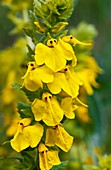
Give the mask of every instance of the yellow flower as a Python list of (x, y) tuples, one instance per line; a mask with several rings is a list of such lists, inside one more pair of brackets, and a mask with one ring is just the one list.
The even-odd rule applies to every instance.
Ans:
[(75, 72), (74, 72), (72, 67), (68, 66), (66, 66), (62, 71), (54, 74), (54, 81), (51, 83), (49, 83), (47, 84), (49, 89), (51, 92), (51, 93), (56, 94), (60, 93), (62, 89), (63, 90), (67, 93), (67, 94), (73, 98), (77, 97), (79, 93), (79, 86), (83, 84), (82, 83), (77, 76)]
[(31, 147), (33, 148), (37, 146), (40, 141), (43, 134), (43, 126), (38, 123), (34, 124), (35, 125), (30, 125), (31, 121), (31, 119), (29, 118), (26, 118), (22, 119), (20, 122), (19, 120), (17, 131), (15, 134), (14, 138), (10, 141), (12, 148), (18, 152), (19, 152), (25, 149), (30, 146)]
[(54, 165), (59, 165), (61, 163), (59, 158), (58, 155), (58, 151), (56, 150), (48, 150), (48, 149), (44, 144), (40, 143), (38, 147), (39, 155), (39, 165), (41, 170), (50, 170), (53, 166)]
[(88, 56), (86, 61), (87, 63), (87, 67), (93, 70), (94, 72), (102, 74), (103, 72), (104, 74), (104, 70), (99, 67), (95, 59), (93, 58), (95, 57), (89, 56)]
[(88, 114), (88, 108), (83, 106), (79, 106), (77, 110), (77, 116), (79, 120), (86, 123), (90, 123), (91, 121), (91, 119)]
[(48, 67), (55, 72), (59, 71), (65, 67), (67, 60), (72, 60), (72, 58), (75, 62), (75, 66), (77, 61), (75, 56), (74, 53), (73, 49), (70, 44), (67, 43), (60, 39), (59, 39), (57, 43), (57, 40), (52, 38), (47, 41), (47, 46), (41, 43), (39, 43), (36, 45), (35, 52), (35, 60), (38, 65), (41, 65), (45, 63), (47, 67)]
[(5, 87), (2, 91), (2, 99), (5, 104), (9, 104), (13, 102), (14, 102), (15, 98), (14, 94), (14, 90), (12, 86), (10, 85), (15, 81), (16, 73), (14, 70), (10, 71), (8, 74), (7, 81)]
[(52, 95), (48, 93), (43, 93), (42, 98), (42, 100), (37, 99), (37, 98), (33, 101), (32, 106), (32, 110), (35, 117), (35, 120), (38, 121), (43, 120), (44, 123), (49, 126), (54, 126), (59, 123), (60, 123), (61, 119), (62, 121), (63, 115), (64, 114), (62, 109), (61, 109), (57, 100), (56, 97), (52, 97)]
[(74, 119), (75, 118), (74, 109), (75, 111), (78, 107), (78, 106), (73, 104), (73, 101), (71, 97), (66, 97), (62, 99), (61, 103), (61, 107), (64, 112), (65, 116), (70, 119)]
[(93, 94), (93, 90), (92, 86), (94, 86), (96, 88), (100, 87), (99, 86), (99, 85), (96, 81), (97, 75), (98, 74), (91, 69), (87, 68), (86, 68), (84, 69), (83, 69), (77, 72), (77, 74), (80, 79), (83, 83), (83, 87), (84, 87), (88, 95), (92, 95)]
[(48, 146), (52, 146), (56, 145), (64, 151), (67, 152), (69, 151), (72, 145), (73, 141), (73, 137), (68, 134), (60, 124), (56, 125), (55, 127), (49, 128), (47, 129), (46, 134), (46, 139), (45, 144)]
[(11, 120), (10, 124), (6, 131), (6, 135), (8, 136), (12, 136), (16, 133), (17, 129), (17, 124), (20, 119), (16, 118), (18, 117), (12, 119), (12, 117), (10, 118)]
[(85, 43), (78, 40), (71, 35), (67, 35), (69, 36), (65, 36), (61, 39), (65, 42), (73, 43), (75, 47), (76, 44), (83, 45), (93, 45), (90, 43)]
[(39, 90), (38, 89), (43, 87), (43, 83), (41, 82), (48, 83), (53, 81), (53, 76), (52, 72), (49, 68), (44, 65), (45, 66), (38, 67), (36, 63), (34, 62), (29, 62), (28, 65), (28, 69), (26, 73), (22, 78), (23, 80), (24, 78), (23, 86), (25, 86), (28, 90), (33, 91)]

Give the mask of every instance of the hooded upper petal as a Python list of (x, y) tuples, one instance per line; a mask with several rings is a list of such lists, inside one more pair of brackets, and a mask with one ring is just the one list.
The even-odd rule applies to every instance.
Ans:
[(55, 72), (56, 72), (64, 68), (66, 64), (67, 59), (68, 60), (72, 60), (74, 57), (76, 61), (76, 59), (74, 54), (73, 49), (70, 44), (66, 43), (60, 39), (59, 39), (57, 44), (57, 40), (52, 38), (53, 39), (48, 40), (47, 45), (47, 46), (41, 43), (39, 43), (36, 45), (35, 52), (35, 60), (38, 65), (41, 65), (45, 63), (47, 67), (48, 67)]
[(64, 114), (62, 109), (61, 109), (59, 104), (56, 98), (57, 97), (52, 97), (52, 95), (48, 93), (43, 93), (43, 95), (42, 100), (37, 99), (36, 98), (32, 104), (32, 110), (35, 117), (35, 121), (36, 120), (38, 121), (43, 120), (44, 123), (49, 126), (54, 126), (59, 123), (60, 123), (60, 122), (62, 119), (63, 118), (63, 114)]

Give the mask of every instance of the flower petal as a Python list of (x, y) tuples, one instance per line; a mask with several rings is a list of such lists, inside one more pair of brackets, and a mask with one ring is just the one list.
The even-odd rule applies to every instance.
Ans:
[(53, 166), (54, 165), (59, 165), (61, 163), (59, 158), (58, 155), (58, 151), (54, 150), (50, 150), (50, 152), (44, 144), (40, 144), (38, 148), (39, 154), (39, 161), (40, 169), (43, 170), (50, 170)]
[(51, 93), (56, 94), (60, 93), (62, 89), (69, 95), (72, 96), (72, 94), (68, 83), (64, 74), (65, 73), (56, 73), (54, 76), (54, 81), (52, 83), (48, 83), (48, 85), (47, 85), (49, 89), (51, 92)]
[[(54, 144), (61, 148), (63, 151), (68, 152), (72, 145), (73, 141), (73, 137), (68, 134), (61, 125), (57, 125), (55, 128), (51, 128), (47, 129), (46, 136), (46, 140), (45, 142), (47, 146), (53, 146)], [(52, 134), (50, 135), (55, 136), (55, 142), (49, 135)]]
[(54, 78), (52, 70), (51, 70), (46, 66), (44, 64), (44, 66), (36, 68), (35, 71), (36, 73), (44, 83), (48, 83), (53, 81)]
[(32, 111), (34, 115), (36, 121), (39, 121), (43, 119), (43, 115), (45, 114), (45, 110), (44, 103), (43, 101), (36, 98), (33, 102), (32, 105)]
[(60, 48), (54, 47), (52, 47), (52, 48), (45, 45), (41, 43), (37, 44), (35, 52), (35, 60), (38, 65), (41, 65), (45, 63), (47, 67), (48, 67), (55, 72), (59, 71), (59, 70), (63, 69), (66, 64), (66, 60), (62, 57), (62, 52), (58, 49)]
[(40, 141), (42, 136), (43, 136), (43, 126), (41, 124), (37, 123), (34, 125), (25, 127), (23, 131), (23, 132), (28, 140), (29, 144), (32, 148), (37, 146)]
[(58, 102), (56, 98), (53, 97), (50, 102), (46, 102), (38, 99), (35, 99), (32, 105), (32, 110), (34, 114), (35, 118), (35, 120), (39, 121), (42, 120), (43, 120), (44, 123), (49, 126), (54, 126), (59, 123), (60, 123), (61, 119), (62, 121), (63, 115), (64, 114), (62, 109), (60, 107)]
[(67, 60), (72, 60), (74, 57), (75, 56), (74, 53), (72, 46), (68, 43), (64, 42), (63, 40), (59, 39), (57, 46), (59, 48), (63, 55), (61, 56)]
[(29, 143), (28, 140), (24, 134), (19, 133), (19, 134), (10, 141), (12, 148), (18, 152), (20, 152), (28, 147), (29, 147)]
[(67, 98), (63, 98), (61, 103), (61, 107), (64, 112), (65, 116), (70, 119), (74, 119), (75, 117), (75, 115), (73, 111), (74, 109), (72, 101), (72, 98), (70, 97), (65, 97)]
[(22, 124), (18, 124), (18, 128), (16, 133), (15, 134), (14, 138), (12, 139), (11, 139), (10, 143), (13, 149), (17, 151), (18, 152), (19, 152), (27, 148), (28, 146), (29, 148), (29, 143), (27, 138), (26, 137), (23, 132), (23, 124), (21, 123)]
[(44, 64), (45, 62), (46, 57), (49, 56), (51, 51), (50, 50), (47, 46), (41, 43), (39, 43), (36, 45), (35, 52), (35, 56), (34, 57), (37, 64), (40, 65)]

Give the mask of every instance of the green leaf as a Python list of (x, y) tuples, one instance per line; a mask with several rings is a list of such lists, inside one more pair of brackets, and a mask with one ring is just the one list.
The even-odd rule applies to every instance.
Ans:
[(30, 26), (35, 28), (36, 30), (36, 27), (34, 23), (36, 21), (37, 21), (38, 18), (36, 16), (34, 12), (30, 10), (29, 13), (30, 25)]
[(60, 165), (53, 166), (52, 170), (61, 170), (65, 168), (68, 164), (68, 161), (63, 161), (63, 163), (62, 161)]
[(27, 35), (32, 38), (33, 37), (33, 33), (31, 29), (27, 28), (23, 28), (24, 31), (26, 35)]
[(23, 160), (20, 164), (19, 162), (19, 166), (18, 164), (15, 168), (21, 170), (21, 169), (26, 170), (34, 170), (36, 166), (34, 159), (31, 157), (33, 156), (31, 156), (27, 153), (23, 151), (24, 152), (21, 152), (22, 157), (23, 155)]
[(24, 160), (23, 159), (22, 157), (16, 156), (2, 156), (4, 157), (0, 157), (0, 160), (5, 159), (16, 159), (20, 161)]
[(28, 90), (24, 87), (23, 86), (21, 90), (24, 91), (25, 94), (30, 101), (33, 102), (34, 99), (37, 98), (41, 99), (41, 96), (43, 92), (43, 89), (39, 89), (39, 90), (33, 92)]
[(16, 90), (20, 90), (22, 86), (22, 85), (15, 82), (11, 84), (13, 88), (14, 87)]
[(19, 113), (21, 118), (33, 118), (34, 117), (32, 111), (31, 110), (31, 106), (28, 105), (21, 102), (16, 103), (19, 105), (17, 105), (18, 113)]

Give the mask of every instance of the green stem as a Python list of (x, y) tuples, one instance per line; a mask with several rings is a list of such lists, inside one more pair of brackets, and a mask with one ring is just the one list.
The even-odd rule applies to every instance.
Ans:
[(39, 165), (39, 158), (38, 149), (36, 147), (36, 151), (35, 149), (36, 153), (35, 161), (37, 169), (38, 170), (40, 170)]

